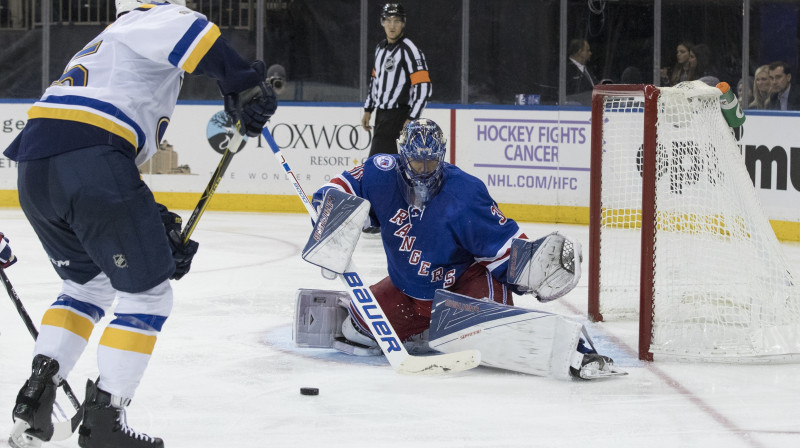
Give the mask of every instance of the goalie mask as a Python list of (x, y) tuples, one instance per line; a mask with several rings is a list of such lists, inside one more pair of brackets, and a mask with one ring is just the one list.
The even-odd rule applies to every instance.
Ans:
[(399, 158), (398, 171), (403, 196), (408, 204), (422, 210), (436, 195), (440, 190), (444, 182), (443, 175), (445, 163), (444, 158), (446, 150), (446, 140), (440, 127), (430, 119), (419, 119), (410, 122), (403, 130), (397, 141)]
[(183, 6), (187, 5), (185, 0), (115, 0), (116, 12), (116, 16), (118, 17), (125, 13), (130, 11), (141, 6), (141, 5), (155, 3), (169, 3)]

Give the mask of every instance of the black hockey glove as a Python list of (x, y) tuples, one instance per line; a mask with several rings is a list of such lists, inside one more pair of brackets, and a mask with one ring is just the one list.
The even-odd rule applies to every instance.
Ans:
[(251, 65), (258, 74), (261, 80), (259, 84), (241, 92), (225, 95), (224, 100), (225, 110), (234, 122), (240, 121), (247, 136), (256, 137), (261, 134), (262, 128), (277, 109), (277, 99), (272, 87), (266, 80), (266, 67), (263, 61), (257, 60)]
[(12, 252), (11, 248), (8, 244), (9, 242), (8, 238), (5, 237), (3, 233), (0, 233), (0, 265), (4, 269), (16, 263), (17, 259)]
[(162, 205), (158, 204), (160, 210), (167, 237), (169, 241), (176, 267), (174, 274), (169, 279), (178, 280), (189, 272), (193, 258), (198, 249), (199, 244), (191, 239), (184, 243), (181, 236), (182, 218), (175, 213), (171, 212)]

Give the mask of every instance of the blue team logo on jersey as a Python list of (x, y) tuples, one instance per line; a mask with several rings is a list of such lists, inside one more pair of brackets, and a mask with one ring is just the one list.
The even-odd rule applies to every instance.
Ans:
[(389, 171), (393, 169), (396, 165), (396, 161), (394, 157), (390, 155), (381, 154), (374, 157), (373, 162), (378, 169), (385, 171)]
[[(233, 136), (234, 128), (234, 124), (225, 111), (220, 111), (214, 114), (208, 122), (206, 131), (207, 135), (207, 140), (213, 149), (220, 154), (223, 154), (227, 148), (228, 144)], [(243, 149), (247, 141), (247, 137), (245, 136), (240, 146), (239, 150)]]

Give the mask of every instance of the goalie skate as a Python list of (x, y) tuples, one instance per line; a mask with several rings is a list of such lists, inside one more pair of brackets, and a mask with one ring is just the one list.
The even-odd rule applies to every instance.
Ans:
[(600, 355), (596, 353), (588, 353), (583, 356), (581, 363), (580, 369), (574, 368), (570, 368), (570, 374), (576, 378), (586, 380), (592, 380), (627, 375), (628, 373), (615, 367), (612, 359), (606, 356)]

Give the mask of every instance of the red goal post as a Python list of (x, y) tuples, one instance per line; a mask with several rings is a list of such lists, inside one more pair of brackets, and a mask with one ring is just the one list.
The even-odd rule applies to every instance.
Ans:
[[(653, 85), (597, 85), (592, 96), (590, 182), (590, 196), (589, 293), (588, 313), (591, 320), (598, 322), (603, 320), (599, 304), (600, 237), (602, 217), (601, 187), (602, 169), (603, 126), (599, 125), (603, 123), (604, 101), (610, 96), (637, 98), (641, 97), (643, 106), (642, 111), (643, 157), (649, 159), (655, 159), (658, 88)], [(638, 347), (640, 359), (652, 361), (653, 357), (649, 350), (649, 341), (652, 330), (652, 319), (645, 313), (639, 313), (639, 338)], [(640, 269), (640, 309), (652, 309), (652, 297), (653, 277), (651, 269)], [(654, 219), (655, 207), (652, 194), (642, 195), (642, 235), (654, 235)], [(655, 164), (644, 164), (643, 169), (648, 170), (643, 177), (643, 190), (654, 191)], [(652, 245), (642, 242), (642, 260), (653, 260)]]
[(592, 320), (639, 319), (639, 359), (667, 358), (730, 362), (783, 362), (800, 360), (800, 276), (795, 278), (758, 200), (738, 145), (719, 108), (719, 89), (693, 81), (666, 89), (648, 85), (600, 85), (594, 89), (592, 101), (588, 315)]

